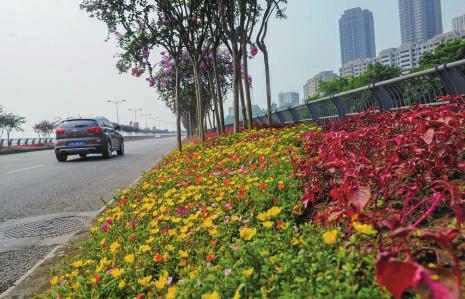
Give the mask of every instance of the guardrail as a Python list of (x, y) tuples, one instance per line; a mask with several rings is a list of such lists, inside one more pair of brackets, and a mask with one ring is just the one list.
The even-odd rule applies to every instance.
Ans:
[[(50, 145), (54, 144), (56, 138), (17, 138), (8, 140), (6, 139), (0, 139), (0, 148), (3, 147), (19, 146), (24, 147), (28, 146), (35, 147)], [(132, 134), (122, 135), (129, 140), (135, 140), (143, 138), (156, 138), (176, 136), (176, 133), (156, 133), (154, 134), (145, 135), (139, 134)]]
[[(434, 68), (376, 83), (363, 87), (287, 108), (274, 111), (272, 115), (273, 122), (278, 123), (319, 122), (323, 123), (372, 109), (383, 111), (391, 111), (409, 107), (416, 104), (433, 105), (438, 104), (437, 97), (447, 95), (457, 96), (465, 94), (465, 59), (458, 61), (437, 66)], [(253, 118), (253, 124), (264, 125), (268, 124), (266, 114)], [(231, 122), (227, 126), (232, 126)]]

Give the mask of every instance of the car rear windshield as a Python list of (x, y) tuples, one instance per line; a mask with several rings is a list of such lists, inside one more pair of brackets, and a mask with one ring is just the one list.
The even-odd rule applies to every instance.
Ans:
[(69, 120), (62, 122), (59, 126), (59, 127), (64, 129), (67, 128), (80, 128), (93, 127), (97, 126), (97, 122), (94, 120), (84, 120), (80, 119), (78, 120)]

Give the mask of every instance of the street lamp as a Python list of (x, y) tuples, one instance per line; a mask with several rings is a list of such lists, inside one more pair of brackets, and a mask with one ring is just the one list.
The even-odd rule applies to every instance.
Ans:
[(152, 115), (151, 113), (147, 113), (145, 114), (141, 114), (142, 117), (145, 117), (146, 124), (145, 128), (146, 126), (146, 129), (150, 129), (148, 127), (148, 117)]
[(137, 120), (137, 113), (138, 111), (142, 111), (144, 109), (140, 108), (136, 109), (129, 108), (128, 110), (134, 112), (134, 121), (136, 124)]
[(118, 105), (121, 103), (126, 102), (126, 100), (122, 100), (118, 101), (114, 100), (107, 100), (108, 104), (109, 103), (115, 104), (116, 108), (117, 116), (117, 122), (119, 125), (119, 110)]

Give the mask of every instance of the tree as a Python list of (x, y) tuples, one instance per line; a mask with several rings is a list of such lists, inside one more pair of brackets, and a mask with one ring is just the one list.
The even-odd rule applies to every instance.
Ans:
[(33, 126), (33, 130), (40, 136), (38, 137), (49, 138), (50, 136), (53, 132), (56, 126), (56, 123), (47, 120), (43, 120)]
[(380, 63), (376, 63), (368, 66), (368, 70), (364, 73), (358, 76), (354, 77), (337, 77), (329, 81), (320, 83), (318, 88), (319, 92), (319, 95), (306, 100), (314, 100), (332, 95), (343, 92), (348, 91), (375, 83), (391, 79), (397, 77), (401, 75), (401, 69), (396, 66), (385, 66)]
[(460, 60), (465, 59), (465, 40), (459, 39), (454, 41), (441, 45), (432, 52), (426, 53), (421, 57), (419, 62), (420, 66), (416, 71), (435, 67), (436, 65), (440, 65), (446, 63), (454, 62)]
[(0, 140), (2, 137), (5, 129), (6, 113), (4, 111), (2, 106), (0, 106)]
[(5, 115), (4, 122), (4, 126), (7, 137), (7, 143), (9, 146), (10, 140), (10, 134), (15, 131), (22, 131), (24, 130), (20, 127), (26, 122), (24, 117), (10, 113), (9, 113)]
[[(264, 62), (266, 83), (267, 105), (267, 112), (268, 124), (271, 125), (272, 123), (272, 106), (271, 83), (269, 63), (269, 56), (268, 49), (265, 42), (265, 39), (268, 32), (268, 23), (271, 16), (276, 12), (276, 16), (279, 18), (284, 18), (286, 17), (284, 13), (285, 9), (280, 4), (287, 4), (287, 0), (265, 0), (265, 9), (263, 13), (260, 27), (258, 33), (256, 37), (256, 42), (258, 47), (264, 55)], [(256, 49), (252, 48), (252, 55), (256, 55)]]

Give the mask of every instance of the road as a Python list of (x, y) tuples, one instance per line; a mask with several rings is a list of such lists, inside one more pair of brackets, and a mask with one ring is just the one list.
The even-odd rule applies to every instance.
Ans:
[(127, 142), (125, 156), (115, 156), (108, 161), (98, 156), (90, 156), (84, 159), (72, 156), (65, 164), (56, 161), (53, 151), (42, 151), (0, 156), (0, 294), (55, 246), (64, 243), (72, 233), (82, 228), (103, 204), (101, 198), (107, 202), (111, 199), (116, 190), (125, 188), (152, 166), (164, 155), (168, 153), (176, 147), (176, 138), (164, 138)]

